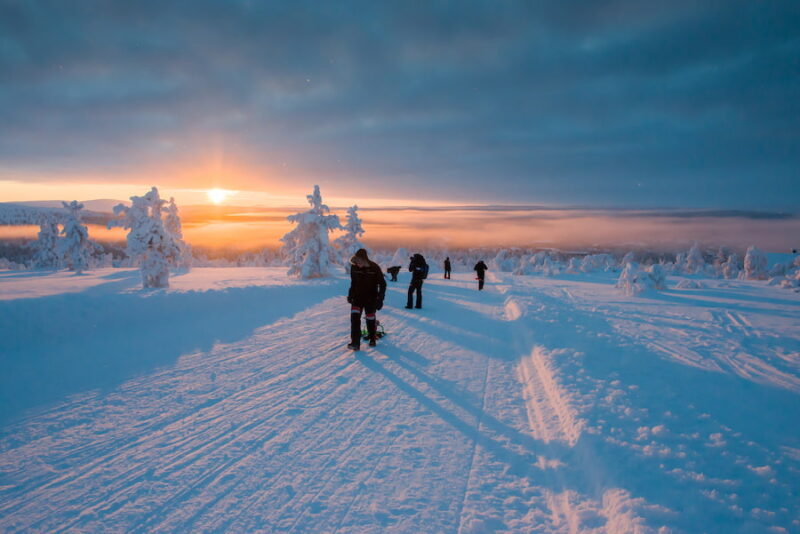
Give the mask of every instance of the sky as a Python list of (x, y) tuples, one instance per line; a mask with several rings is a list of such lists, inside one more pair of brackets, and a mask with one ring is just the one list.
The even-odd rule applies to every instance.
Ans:
[(83, 1), (0, 0), (0, 200), (126, 198), (156, 184), (175, 193), (183, 203), (205, 202), (203, 191), (214, 187), (238, 191), (229, 201), (265, 205), (308, 193), (316, 183), (333, 199), (364, 199), (367, 204), (517, 204), (633, 208), (664, 207), (796, 211), (800, 199), (800, 1), (651, 1), (627, 0), (604, 2), (437, 2)]

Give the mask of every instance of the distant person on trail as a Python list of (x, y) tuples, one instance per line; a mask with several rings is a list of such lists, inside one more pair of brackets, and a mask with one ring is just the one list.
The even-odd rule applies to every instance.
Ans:
[(371, 347), (376, 346), (377, 332), (376, 310), (382, 309), (387, 285), (382, 271), (379, 265), (369, 259), (366, 250), (362, 248), (357, 251), (350, 261), (351, 267), (350, 273), (351, 279), (351, 284), (348, 294), (347, 300), (351, 305), (351, 342), (347, 347), (352, 350), (359, 350), (361, 338), (361, 320), (362, 310), (365, 314), (369, 343)]
[(481, 260), (475, 265), (474, 269), (477, 273), (478, 285), (479, 290), (482, 290), (484, 286), (485, 272), (488, 268), (484, 262)]
[(398, 281), (397, 277), (401, 269), (401, 266), (392, 266), (387, 269), (387, 271), (391, 276), (391, 280), (389, 281)]
[(447, 256), (444, 262), (444, 278), (446, 279), (450, 279), (451, 277), (451, 265), (450, 258), (448, 257)]
[(423, 283), (423, 280), (427, 278), (429, 268), (423, 256), (417, 253), (418, 254), (414, 254), (409, 265), (409, 271), (412, 272), (412, 279), (409, 286), (408, 293), (408, 298), (406, 308), (411, 310), (412, 306), (412, 298), (415, 291), (416, 291), (416, 308), (422, 308), (422, 295), (421, 291)]

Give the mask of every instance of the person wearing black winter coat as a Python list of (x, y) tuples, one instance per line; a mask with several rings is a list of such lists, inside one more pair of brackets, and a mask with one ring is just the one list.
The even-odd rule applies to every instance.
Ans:
[(377, 326), (376, 311), (382, 309), (387, 285), (382, 271), (379, 265), (369, 259), (365, 249), (359, 249), (351, 259), (351, 266), (350, 270), (351, 282), (347, 300), (351, 305), (351, 342), (347, 347), (353, 350), (360, 349), (361, 333), (361, 316), (363, 311), (365, 315), (369, 342), (369, 346), (375, 346)]
[(412, 272), (412, 279), (408, 291), (408, 298), (406, 308), (411, 310), (412, 306), (413, 295), (416, 291), (416, 308), (422, 308), (422, 289), (423, 281), (427, 276), (428, 266), (424, 258), (421, 254), (414, 254), (409, 265), (409, 271)]
[(391, 281), (397, 281), (398, 279), (397, 277), (401, 269), (401, 266), (392, 266), (387, 269), (387, 271), (391, 276), (390, 282)]
[(449, 257), (447, 257), (444, 262), (444, 278), (446, 279), (450, 279), (451, 277), (451, 263)]
[(485, 271), (489, 269), (484, 262), (481, 260), (475, 265), (474, 269), (477, 273), (479, 290), (482, 290), (484, 286)]

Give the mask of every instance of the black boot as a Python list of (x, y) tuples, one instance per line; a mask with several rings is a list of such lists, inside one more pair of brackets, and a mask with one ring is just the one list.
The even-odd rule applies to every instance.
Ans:
[(377, 327), (375, 319), (367, 319), (366, 323), (367, 327), (368, 336), (369, 342), (369, 346), (372, 347), (376, 346), (376, 342), (377, 336), (376, 327)]
[(351, 343), (347, 345), (349, 349), (354, 350), (359, 350), (360, 346), (361, 334), (361, 313), (351, 313)]

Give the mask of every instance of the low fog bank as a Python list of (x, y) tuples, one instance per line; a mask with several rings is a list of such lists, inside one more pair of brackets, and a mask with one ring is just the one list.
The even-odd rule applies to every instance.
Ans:
[[(786, 252), (800, 247), (800, 215), (787, 213), (707, 210), (657, 210), (557, 208), (510, 206), (458, 206), (425, 208), (411, 207), (361, 208), (366, 233), (362, 240), (373, 249), (393, 250), (399, 247), (444, 250), (492, 249), (513, 247), (586, 251), (622, 252), (633, 249), (672, 253), (684, 250), (696, 242), (708, 248), (723, 246), (742, 251), (751, 245), (773, 252)], [(293, 227), (285, 218), (298, 210), (290, 208), (215, 206), (187, 206), (180, 209), (185, 241), (209, 257), (233, 258), (240, 255), (279, 247), (281, 237)], [(120, 229), (106, 229), (102, 221), (89, 220), (87, 225), (92, 239), (111, 246), (124, 244), (125, 232)], [(36, 239), (38, 226), (0, 226), (0, 241)], [(332, 208), (333, 212), (343, 216), (344, 208)]]

